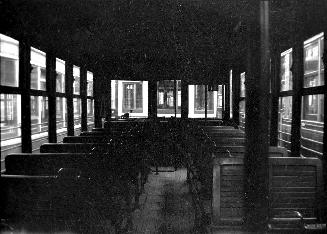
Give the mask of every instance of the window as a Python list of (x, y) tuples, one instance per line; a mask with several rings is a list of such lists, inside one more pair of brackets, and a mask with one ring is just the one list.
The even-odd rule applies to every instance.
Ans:
[(240, 130), (241, 128), (244, 132), (245, 128), (245, 123), (246, 119), (245, 110), (245, 104), (246, 106), (245, 100), (241, 100), (239, 103), (239, 124)]
[(49, 119), (48, 112), (48, 98), (43, 96), (31, 96), (31, 128), (32, 134), (43, 133), (41, 132), (47, 133), (44, 135), (47, 135), (48, 127), (48, 117)]
[(291, 71), (292, 61), (292, 49), (289, 49), (281, 54), (281, 77), (280, 91), (285, 91), (292, 90), (292, 75)]
[(0, 34), (0, 52), (1, 60), (0, 58), (1, 64), (1, 85), (5, 86), (18, 87), (19, 81), (18, 83), (19, 77), (18, 79), (19, 61), (19, 42), (9, 37), (2, 34)]
[(279, 99), (279, 103), (278, 124), (278, 145), (282, 147), (285, 147), (290, 153), (291, 149), (291, 134), (292, 114), (292, 96), (287, 96), (285, 97), (280, 97)]
[(323, 150), (324, 118), (324, 94), (319, 94), (317, 95), (309, 95), (303, 96), (302, 109), (301, 134), (301, 155), (308, 157), (321, 157), (323, 154)]
[[(161, 81), (157, 81), (157, 113), (158, 117), (171, 117), (176, 115), (176, 117), (180, 117), (181, 109), (181, 81), (179, 80), (165, 80)], [(175, 102), (175, 96), (176, 98), (176, 103)]]
[(245, 72), (244, 72), (240, 74), (240, 97), (245, 97)]
[(89, 125), (94, 124), (94, 103), (93, 99), (87, 99), (87, 124)]
[(93, 96), (93, 73), (88, 71), (87, 72), (87, 96)]
[(111, 100), (112, 118), (120, 118), (124, 113), (129, 113), (129, 117), (134, 117), (139, 118), (137, 117), (146, 118), (148, 115), (148, 81), (129, 81), (111, 80)]
[[(217, 118), (217, 109), (218, 103), (217, 99), (218, 95), (217, 96), (217, 91), (207, 91), (206, 93), (206, 86), (204, 85), (189, 85), (189, 112), (188, 117), (191, 118), (205, 118), (205, 111), (207, 108), (207, 118)], [(205, 106), (205, 96), (207, 92), (207, 106)]]
[(1, 146), (3, 146), (3, 141), (11, 139), (20, 137), (21, 135), (21, 97), (20, 95), (12, 94), (1, 94)]
[(30, 61), (32, 69), (31, 74), (31, 89), (40, 90), (46, 90), (46, 54), (43, 52), (32, 47), (31, 50), (31, 59)]
[(233, 75), (233, 71), (231, 70), (230, 70), (230, 77), (229, 81), (230, 89), (230, 117), (232, 120), (233, 116), (233, 77), (232, 79)]
[(74, 117), (74, 128), (80, 128), (81, 126), (81, 99), (79, 98), (74, 98), (73, 101)]
[(65, 93), (65, 61), (61, 60), (57, 58), (56, 61), (56, 92), (63, 93)]
[(324, 46), (324, 34), (322, 33), (312, 38), (311, 38), (304, 42), (304, 86), (305, 88), (310, 87), (321, 86), (325, 84), (324, 77), (324, 66), (322, 61)]
[(73, 84), (73, 94), (79, 95), (80, 93), (80, 68), (76, 66), (73, 66), (73, 75), (74, 79)]
[(60, 132), (67, 131), (67, 119), (66, 115), (67, 111), (67, 103), (66, 98), (62, 97), (57, 97), (56, 100), (56, 121), (57, 133)]

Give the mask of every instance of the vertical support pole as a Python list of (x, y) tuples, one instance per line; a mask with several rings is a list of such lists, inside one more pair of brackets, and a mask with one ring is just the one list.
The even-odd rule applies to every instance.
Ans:
[(100, 78), (98, 72), (95, 72), (94, 75), (93, 89), (94, 95), (94, 124), (95, 128), (100, 128), (102, 127), (101, 116), (101, 92), (102, 88), (101, 87), (101, 83)]
[(278, 142), (278, 122), (279, 102), (280, 80), (280, 54), (277, 41), (274, 41), (274, 44), (272, 48), (271, 72), (271, 77), (272, 93), (271, 108), (270, 129), (270, 146), (277, 146)]
[(87, 131), (87, 70), (85, 66), (82, 66), (80, 72), (80, 86), (81, 104), (81, 110), (81, 131)]
[(302, 10), (302, 1), (294, 0), (294, 19), (295, 25), (293, 25), (294, 31), (291, 35), (294, 35), (293, 42), (293, 64), (291, 69), (293, 80), (293, 94), (292, 115), (291, 138), (291, 157), (299, 157), (301, 148), (301, 121), (302, 91), (304, 74), (303, 59), (303, 37), (301, 20)]
[(227, 79), (228, 81), (225, 86), (225, 91), (223, 96), (224, 104), (224, 110), (223, 114), (224, 112), (223, 119), (225, 120), (229, 120), (230, 118), (230, 94), (231, 96), (230, 91), (230, 85), (229, 74)]
[(67, 135), (70, 136), (74, 136), (74, 114), (73, 95), (73, 84), (74, 80), (73, 73), (73, 66), (71, 62), (67, 61), (65, 63), (65, 89), (67, 105)]
[[(323, 150), (324, 153), (322, 159), (323, 166), (324, 186), (324, 192), (325, 196), (324, 201), (325, 201), (323, 209), (324, 211), (323, 218), (323, 222), (327, 222), (327, 142), (327, 112), (326, 114), (327, 106), (327, 93), (325, 93), (324, 96), (324, 128), (323, 143), (324, 141)], [(327, 68), (327, 39), (326, 37), (327, 35), (325, 35), (324, 40), (324, 52), (323, 57), (324, 67)], [(326, 85), (327, 77), (326, 73), (327, 75), (326, 69), (324, 73), (325, 87)]]
[(108, 124), (111, 120), (111, 111), (112, 113), (111, 106), (111, 79), (108, 77), (104, 77), (105, 87), (105, 91), (103, 93), (106, 105), (105, 103), (105, 108), (106, 106), (105, 114), (105, 119)]
[(239, 125), (239, 110), (240, 92), (240, 72), (239, 65), (235, 65), (235, 66), (233, 69), (232, 77), (233, 87), (233, 122), (237, 125)]
[(19, 85), (22, 90), (21, 97), (21, 112), (22, 116), (21, 120), (21, 125), (22, 153), (32, 153), (31, 126), (31, 102), (30, 91), (31, 71), (30, 56), (31, 50), (29, 44), (25, 41), (21, 41), (19, 44)]
[(153, 119), (157, 117), (157, 81), (155, 80), (149, 80), (148, 97), (148, 105), (149, 115), (148, 113), (149, 118)]
[(176, 119), (177, 113), (177, 82), (175, 78), (174, 81), (174, 94), (173, 92), (174, 96), (174, 106), (175, 112), (174, 116)]
[(48, 112), (49, 116), (48, 123), (48, 138), (50, 143), (56, 143), (57, 141), (57, 137), (56, 128), (57, 130), (56, 121), (56, 59), (54, 55), (50, 52), (49, 51), (46, 55), (46, 82), (48, 97)]
[(181, 118), (183, 119), (187, 119), (188, 117), (188, 83), (184, 80), (182, 80), (181, 83)]
[(207, 98), (208, 94), (208, 86), (206, 83), (205, 88), (205, 123), (207, 120), (207, 113), (208, 105), (207, 107), (208, 102)]
[(264, 233), (266, 226), (268, 210), (268, 178), (269, 174), (268, 167), (268, 149), (269, 145), (268, 132), (268, 118), (269, 108), (267, 104), (269, 100), (269, 67), (270, 61), (269, 38), (269, 0), (262, 0), (260, 1), (252, 1), (255, 12), (254, 19), (248, 26), (248, 53), (246, 89), (246, 117), (248, 121), (245, 122), (246, 150), (244, 161), (245, 181), (245, 202), (246, 206), (245, 215), (245, 221), (247, 226), (250, 231), (256, 231), (259, 233)]

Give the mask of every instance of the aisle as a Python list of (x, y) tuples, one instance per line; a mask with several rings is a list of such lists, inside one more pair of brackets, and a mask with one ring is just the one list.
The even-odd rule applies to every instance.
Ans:
[(145, 192), (140, 201), (140, 209), (134, 212), (133, 221), (133, 230), (130, 232), (139, 234), (143, 233), (166, 234), (187, 234), (192, 233), (194, 216), (191, 201), (191, 197), (188, 191), (186, 180), (186, 170), (180, 169), (175, 172), (160, 172), (159, 175), (151, 174), (145, 188)]

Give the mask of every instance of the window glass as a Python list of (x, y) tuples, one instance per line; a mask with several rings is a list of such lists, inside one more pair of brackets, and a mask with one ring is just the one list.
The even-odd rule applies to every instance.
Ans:
[(65, 93), (65, 61), (61, 60), (57, 58), (56, 61), (56, 92), (63, 93)]
[(93, 73), (88, 71), (87, 74), (87, 96), (93, 96)]
[(218, 85), (217, 100), (218, 100), (217, 109), (217, 118), (222, 118), (222, 116), (224, 108), (224, 100), (225, 86), (223, 85)]
[(89, 125), (94, 123), (94, 100), (92, 99), (87, 99), (87, 124)]
[(324, 123), (324, 94), (319, 94), (317, 95), (309, 95), (303, 96), (302, 110), (301, 131), (301, 154), (306, 157), (319, 157), (323, 156), (323, 137), (324, 129), (323, 131)]
[(285, 97), (280, 97), (279, 100), (278, 130), (278, 145), (282, 147), (285, 147), (290, 153), (291, 149), (291, 134), (292, 114), (292, 96), (289, 96)]
[(231, 69), (230, 71), (230, 77), (229, 81), (230, 89), (230, 117), (232, 120), (233, 116), (233, 78), (232, 80), (233, 75), (233, 71)]
[[(206, 89), (205, 85), (189, 85), (189, 110), (188, 117), (191, 118), (205, 118), (205, 89)], [(217, 91), (208, 91), (207, 94), (207, 118), (217, 118)]]
[[(176, 80), (165, 80), (161, 81), (157, 81), (157, 115), (160, 117), (168, 117), (175, 116), (175, 103), (176, 105), (176, 117), (180, 117), (181, 105), (181, 82), (180, 80), (174, 81)], [(174, 98), (176, 94), (176, 104)]]
[(73, 100), (74, 116), (74, 128), (80, 128), (81, 126), (81, 99), (79, 98), (74, 98)]
[(281, 54), (281, 65), (280, 63), (281, 69), (281, 83), (280, 90), (283, 91), (292, 90), (292, 75), (291, 71), (292, 61), (292, 49), (289, 49)]
[(67, 103), (66, 98), (62, 97), (57, 97), (56, 100), (56, 122), (57, 132), (67, 131)]
[(245, 128), (245, 123), (246, 119), (245, 112), (245, 100), (241, 100), (239, 103), (239, 124), (240, 130), (241, 128), (244, 132)]
[(19, 137), (21, 136), (21, 97), (20, 95), (10, 94), (1, 94), (1, 146), (3, 146), (4, 142), (2, 141), (4, 141)]
[(31, 58), (30, 63), (32, 68), (31, 75), (31, 89), (42, 90), (46, 90), (46, 54), (43, 52), (32, 47), (31, 48)]
[(80, 68), (76, 66), (73, 66), (73, 75), (74, 79), (73, 86), (73, 94), (79, 95), (80, 93)]
[(111, 118), (119, 118), (123, 115), (128, 113), (129, 117), (136, 118), (146, 118), (148, 115), (148, 81), (138, 81), (116, 80), (111, 80), (111, 105), (112, 113)]
[(245, 97), (245, 72), (244, 72), (240, 74), (240, 97)]
[(322, 33), (312, 38), (311, 38), (304, 42), (304, 87), (310, 87), (321, 86), (325, 84), (324, 77), (324, 66), (322, 61), (324, 45), (324, 34)]
[(19, 42), (9, 37), (2, 34), (0, 34), (0, 52), (1, 60), (0, 58), (1, 66), (0, 72), (1, 74), (1, 85), (6, 86), (18, 87), (19, 83), (18, 80), (19, 80), (18, 76), (19, 64), (18, 65), (19, 59)]
[(42, 133), (44, 132), (47, 136), (48, 126), (48, 117), (49, 119), (48, 112), (48, 98), (43, 96), (31, 96), (31, 128), (32, 134)]

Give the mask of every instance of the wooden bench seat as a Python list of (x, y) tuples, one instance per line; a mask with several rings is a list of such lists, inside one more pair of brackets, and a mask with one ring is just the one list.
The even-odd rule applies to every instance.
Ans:
[(111, 150), (111, 146), (105, 143), (45, 143), (40, 146), (40, 152), (43, 153), (85, 153), (90, 152), (95, 149)]
[(67, 136), (63, 138), (63, 143), (109, 143), (111, 139), (103, 136)]
[[(274, 230), (281, 231), (297, 228), (295, 223), (284, 217), (285, 212), (293, 211), (297, 211), (301, 213), (305, 221), (313, 221), (318, 219), (322, 186), (322, 174), (321, 161), (316, 158), (273, 157), (269, 157), (269, 227)], [(212, 202), (213, 218), (213, 225), (218, 226), (243, 224), (244, 218), (244, 165), (243, 158), (230, 157), (228, 158), (217, 158), (214, 160), (213, 181), (213, 198)]]

